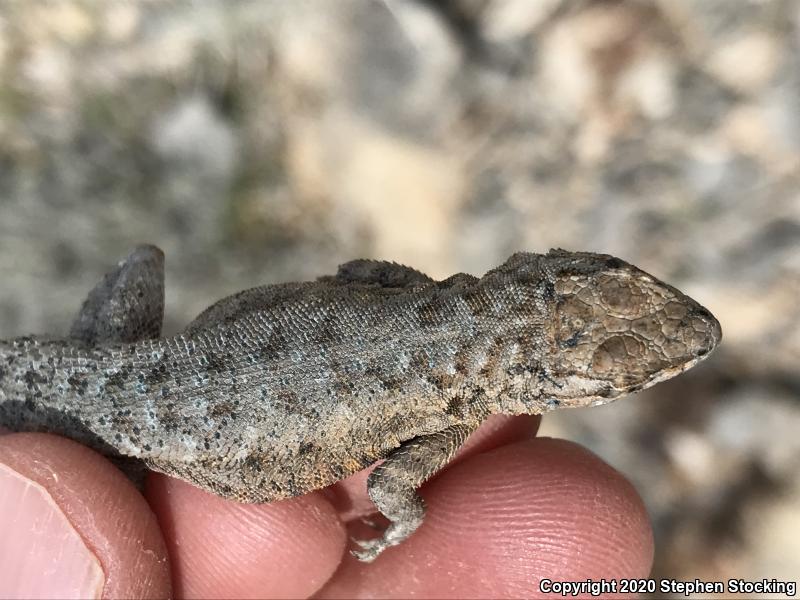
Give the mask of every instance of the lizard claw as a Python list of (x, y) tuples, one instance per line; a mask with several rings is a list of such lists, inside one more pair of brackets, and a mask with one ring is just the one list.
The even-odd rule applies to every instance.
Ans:
[(351, 550), (351, 554), (361, 561), (369, 563), (373, 561), (390, 545), (383, 538), (379, 538), (368, 540), (358, 540), (351, 537), (351, 541), (357, 545), (360, 549), (358, 550)]
[[(370, 528), (374, 530), (382, 532), (387, 528), (383, 525), (382, 525), (375, 519), (367, 517), (361, 517), (360, 522), (364, 524)], [(360, 543), (356, 540), (352, 540), (358, 543)]]

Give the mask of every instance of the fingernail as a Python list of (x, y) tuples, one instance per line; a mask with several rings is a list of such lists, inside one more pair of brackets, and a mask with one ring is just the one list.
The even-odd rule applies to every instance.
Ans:
[(83, 540), (45, 488), (0, 463), (0, 574), (0, 597), (53, 598), (101, 598), (105, 577), (100, 563), (96, 556), (85, 544)]

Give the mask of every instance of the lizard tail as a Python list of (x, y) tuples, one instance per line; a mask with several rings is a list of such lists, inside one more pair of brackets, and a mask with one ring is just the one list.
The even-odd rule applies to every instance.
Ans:
[[(109, 413), (96, 404), (104, 402), (103, 398), (92, 394), (94, 373), (97, 369), (97, 364), (89, 349), (83, 354), (72, 345), (62, 340), (47, 340), (31, 337), (0, 341), (0, 426), (16, 432), (46, 432), (64, 435), (107, 453), (116, 454), (111, 446), (96, 433), (97, 427), (90, 421), (98, 414)], [(95, 410), (86, 411), (87, 404), (95, 405)]]

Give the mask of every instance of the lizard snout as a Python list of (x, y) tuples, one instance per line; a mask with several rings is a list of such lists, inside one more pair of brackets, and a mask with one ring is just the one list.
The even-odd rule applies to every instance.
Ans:
[(699, 357), (703, 357), (709, 353), (718, 345), (722, 338), (721, 324), (707, 309), (697, 304), (690, 313), (688, 321), (686, 338), (688, 343), (690, 352), (695, 356)]

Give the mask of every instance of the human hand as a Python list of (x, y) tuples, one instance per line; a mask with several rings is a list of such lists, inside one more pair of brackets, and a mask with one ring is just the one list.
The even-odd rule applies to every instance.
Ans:
[[(580, 446), (562, 440), (530, 438), (538, 419), (533, 417), (493, 417), (474, 434), (465, 448), (447, 468), (422, 488), (428, 509), (424, 525), (404, 543), (385, 552), (372, 564), (361, 563), (348, 554), (348, 536), (363, 538), (377, 535), (357, 518), (373, 512), (365, 490), (367, 469), (329, 488), (297, 498), (265, 505), (245, 505), (221, 499), (183, 482), (156, 473), (149, 477), (145, 495), (152, 510), (121, 472), (96, 453), (64, 438), (40, 434), (16, 434), (0, 437), (0, 495), (7, 504), (0, 509), (4, 532), (0, 549), (0, 596), (30, 596), (33, 584), (47, 596), (67, 596), (66, 577), (73, 577), (76, 595), (90, 596), (102, 589), (103, 596), (150, 597), (169, 596), (170, 586), (177, 597), (377, 597), (417, 595), (447, 597), (537, 597), (540, 579), (573, 580), (646, 577), (653, 555), (652, 533), (641, 501), (632, 486), (617, 472)], [(38, 575), (49, 565), (54, 567), (50, 575)], [(46, 500), (36, 499), (42, 489)]]

